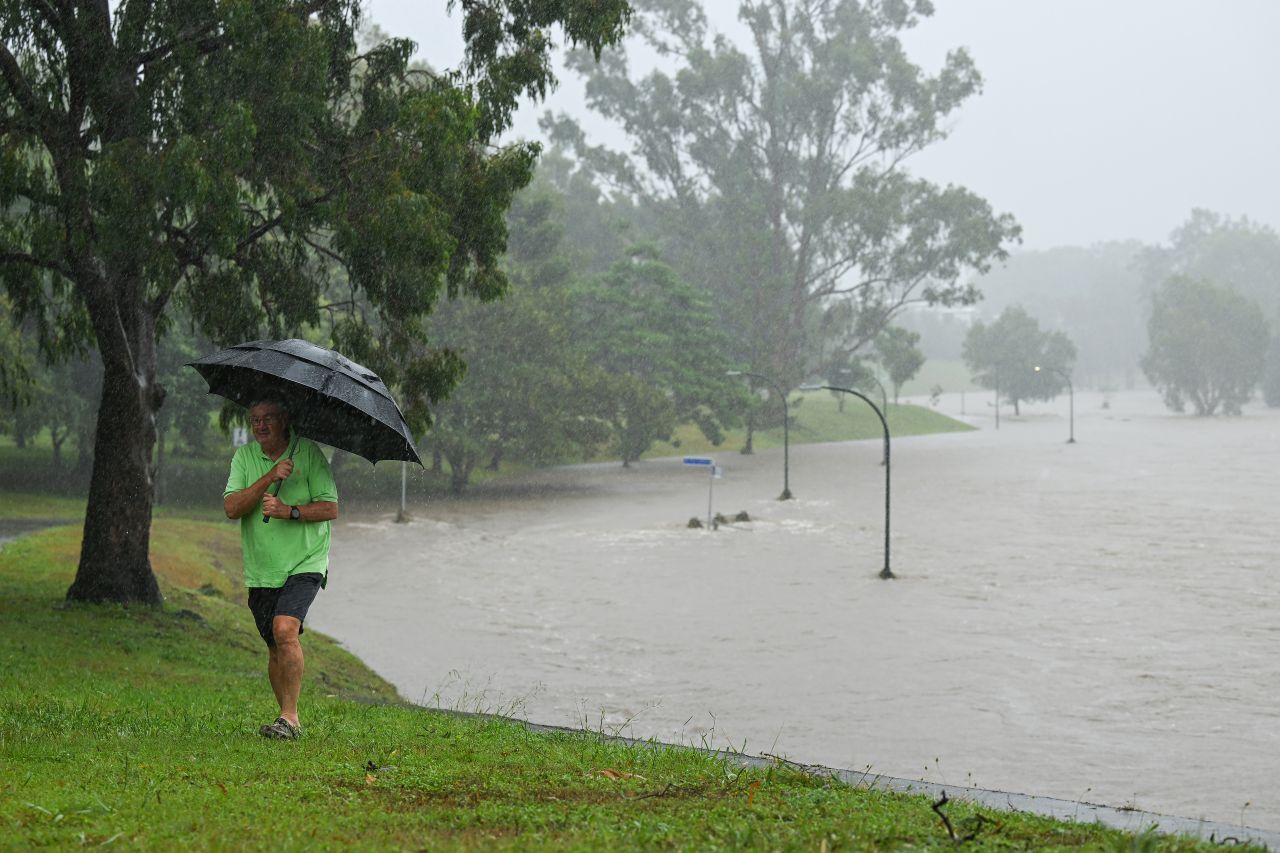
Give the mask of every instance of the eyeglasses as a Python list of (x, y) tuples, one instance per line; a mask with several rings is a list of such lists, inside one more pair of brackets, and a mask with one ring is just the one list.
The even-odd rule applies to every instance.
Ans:
[(282, 415), (266, 415), (268, 416), (252, 417), (249, 419), (252, 426), (271, 425), (280, 422)]

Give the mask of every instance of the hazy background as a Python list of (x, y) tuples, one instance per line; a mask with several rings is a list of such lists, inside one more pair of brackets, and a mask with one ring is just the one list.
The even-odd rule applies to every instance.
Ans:
[[(1197, 206), (1274, 225), (1280, 222), (1276, 142), (1279, 125), (1271, 86), (1280, 76), (1280, 57), (1272, 46), (1280, 32), (1280, 4), (1266, 0), (1234, 0), (1222, 3), (1170, 0), (1015, 2), (1011, 0), (937, 0), (936, 13), (905, 38), (914, 59), (928, 69), (936, 69), (949, 48), (968, 47), (986, 82), (984, 92), (961, 107), (951, 138), (912, 159), (910, 170), (941, 184), (959, 183), (988, 199), (996, 210), (1012, 212), (1023, 226), (1023, 248), (1034, 249), (1128, 239), (1159, 243)], [(390, 34), (418, 42), (419, 58), (437, 67), (457, 67), (462, 55), (459, 15), (448, 16), (445, 2), (370, 0), (367, 18)], [(515, 123), (517, 135), (539, 139), (537, 119), (548, 108), (585, 118), (579, 78), (564, 70), (560, 88), (544, 105), (525, 104)], [(715, 27), (731, 34), (738, 30), (735, 1), (713, 0), (704, 4)], [(586, 123), (601, 140), (619, 147), (623, 138), (595, 120)]]

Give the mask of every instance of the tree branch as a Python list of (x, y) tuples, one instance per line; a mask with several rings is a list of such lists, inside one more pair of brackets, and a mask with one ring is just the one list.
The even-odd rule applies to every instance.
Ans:
[(47, 0), (29, 0), (30, 3), (60, 38), (64, 36), (64, 28), (66, 21), (71, 17), (72, 12), (65, 2), (60, 3), (62, 9), (55, 9)]
[(137, 69), (166, 58), (179, 47), (190, 43), (195, 45), (201, 55), (207, 55), (225, 46), (225, 39), (218, 37), (209, 37), (208, 34), (217, 29), (217, 21), (191, 27), (179, 34), (176, 38), (169, 42), (142, 52), (131, 58), (130, 64)]
[[(237, 242), (235, 253), (237, 256), (282, 223), (286, 215), (282, 213), (274, 217), (264, 221), (253, 229), (241, 240)], [(336, 187), (314, 198), (301, 202), (297, 206), (297, 210), (304, 210), (326, 202), (336, 193)]]
[(71, 270), (56, 261), (40, 258), (30, 254), (21, 252), (0, 252), (0, 263), (18, 263), (50, 270), (57, 272), (70, 280), (75, 280)]
[(37, 132), (41, 136), (47, 147), (54, 147), (51, 143), (55, 135), (54, 130), (55, 125), (49, 112), (36, 98), (17, 61), (5, 45), (0, 44), (0, 73), (17, 103), (32, 122)]
[(302, 239), (304, 243), (320, 254), (328, 258), (338, 264), (350, 276), (350, 268), (346, 259), (332, 250), (320, 244), (309, 237), (304, 235)]

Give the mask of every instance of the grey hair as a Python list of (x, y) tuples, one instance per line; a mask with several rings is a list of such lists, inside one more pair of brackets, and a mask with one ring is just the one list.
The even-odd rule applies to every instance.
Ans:
[(261, 405), (268, 404), (275, 405), (284, 414), (289, 414), (288, 406), (283, 401), (278, 398), (272, 397), (263, 397), (253, 399), (246, 408), (246, 412)]

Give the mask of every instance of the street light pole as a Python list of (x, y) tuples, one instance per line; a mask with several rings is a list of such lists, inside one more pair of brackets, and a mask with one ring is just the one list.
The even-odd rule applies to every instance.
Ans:
[(776, 382), (761, 374), (743, 371), (731, 370), (725, 373), (729, 376), (745, 376), (758, 379), (772, 388), (781, 398), (784, 410), (784, 488), (778, 499), (783, 500), (791, 500), (793, 496), (789, 488), (789, 408), (786, 394)]
[[(874, 373), (869, 373), (870, 378), (877, 384), (881, 393), (882, 403), (882, 409), (887, 417), (887, 395), (884, 386)], [(888, 464), (888, 453), (886, 447), (886, 451), (882, 458), (881, 465), (884, 466)]]
[(896, 578), (890, 567), (890, 432), (885, 416), (869, 397), (853, 389), (826, 385), (816, 386), (801, 386), (801, 390), (826, 390), (854, 395), (867, 403), (877, 415), (882, 425), (884, 438), (885, 500), (884, 565), (878, 576), (883, 579), (891, 579)]
[(1044, 369), (1050, 370), (1056, 373), (1060, 376), (1067, 382), (1069, 391), (1069, 438), (1067, 443), (1076, 443), (1074, 436), (1074, 395), (1073, 386), (1070, 376), (1063, 370), (1056, 368), (1043, 368), (1039, 365), (1035, 365), (1034, 370), (1039, 373)]

